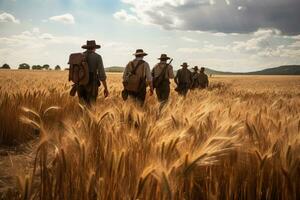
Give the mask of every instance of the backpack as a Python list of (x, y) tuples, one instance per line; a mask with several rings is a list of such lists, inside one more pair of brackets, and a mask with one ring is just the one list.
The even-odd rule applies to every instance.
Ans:
[(139, 92), (140, 88), (141, 88), (141, 84), (143, 77), (140, 77), (136, 72), (139, 66), (143, 64), (145, 61), (142, 60), (138, 62), (136, 66), (135, 67), (132, 61), (130, 64), (132, 67), (132, 69), (126, 81), (123, 82), (123, 83), (125, 90), (133, 92)]
[(77, 85), (87, 85), (89, 81), (89, 71), (88, 64), (86, 60), (86, 55), (83, 53), (74, 53), (69, 56), (69, 60), (68, 64), (70, 65), (69, 72), (69, 81), (71, 81)]
[(171, 59), (169, 63), (166, 63), (164, 67), (158, 77), (154, 77), (154, 71), (154, 69), (152, 75), (154, 78), (153, 79), (153, 87), (156, 88), (160, 86), (158, 85), (162, 85), (161, 84), (166, 78), (165, 79), (166, 73), (170, 64), (172, 63), (173, 59)]
[(159, 75), (160, 76), (154, 77), (154, 72), (154, 70), (152, 75), (154, 78), (153, 79), (153, 87), (155, 88), (159, 87), (164, 80), (166, 75), (166, 70), (167, 72), (168, 65), (166, 64)]

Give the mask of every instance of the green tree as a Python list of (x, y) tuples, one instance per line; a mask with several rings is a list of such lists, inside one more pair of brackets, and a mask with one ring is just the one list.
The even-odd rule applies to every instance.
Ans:
[(47, 64), (46, 64), (41, 67), (44, 68), (42, 69), (49, 70), (50, 66)]
[(33, 65), (32, 68), (32, 70), (39, 70), (43, 69), (43, 66), (39, 65)]
[(20, 64), (18, 69), (30, 69), (30, 68), (29, 64), (25, 63), (21, 63), (23, 64)]
[(55, 70), (61, 70), (61, 67), (58, 65), (56, 65), (55, 68)]
[(5, 69), (10, 69), (10, 66), (9, 65), (5, 63), (6, 64), (2, 64), (4, 65), (0, 68)]

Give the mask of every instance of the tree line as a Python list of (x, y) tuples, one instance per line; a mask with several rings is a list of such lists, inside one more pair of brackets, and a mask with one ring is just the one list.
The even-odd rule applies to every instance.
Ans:
[[(34, 65), (30, 66), (30, 65), (26, 63), (23, 63), (19, 65), (18, 69), (24, 69), (31, 70), (29, 69), (36, 70), (53, 70), (49, 67), (51, 66), (47, 64), (43, 65)], [(3, 67), (0, 67), (0, 69), (11, 69), (11, 67), (6, 63), (1, 66)], [(57, 64), (54, 68), (54, 70), (61, 70), (61, 67), (58, 65)]]

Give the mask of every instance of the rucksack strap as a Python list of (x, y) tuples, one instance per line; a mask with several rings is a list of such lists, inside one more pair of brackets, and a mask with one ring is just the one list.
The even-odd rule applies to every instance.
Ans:
[(164, 78), (165, 78), (168, 66), (170, 65), (166, 63), (163, 65), (165, 65), (161, 72), (159, 76), (160, 76)]
[(136, 66), (134, 66), (134, 62), (132, 60), (131, 64), (132, 68), (131, 73), (134, 74), (135, 74), (139, 66), (143, 64), (145, 61), (141, 60), (137, 62), (139, 63), (136, 64)]

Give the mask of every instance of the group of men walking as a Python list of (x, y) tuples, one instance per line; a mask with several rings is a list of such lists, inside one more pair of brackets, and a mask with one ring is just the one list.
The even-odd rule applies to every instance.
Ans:
[[(124, 88), (122, 92), (122, 97), (125, 101), (129, 97), (138, 101), (142, 106), (145, 100), (147, 87), (150, 87), (150, 95), (153, 95), (153, 91), (155, 90), (158, 100), (162, 106), (168, 101), (170, 93), (170, 80), (173, 78), (177, 86), (175, 90), (179, 95), (186, 96), (189, 90), (208, 88), (208, 78), (204, 71), (203, 66), (200, 70), (200, 74), (197, 66), (194, 67), (192, 73), (188, 68), (188, 64), (184, 62), (181, 66), (182, 68), (177, 71), (176, 76), (174, 76), (172, 64), (171, 66), (172, 59), (165, 54), (163, 54), (158, 58), (159, 62), (154, 67), (151, 71), (148, 63), (143, 58), (149, 54), (138, 48), (134, 54), (135, 58), (128, 63), (123, 74), (123, 84)], [(84, 53), (88, 67), (89, 75), (89, 80), (87, 84), (78, 86), (76, 90), (80, 99), (89, 105), (96, 100), (98, 94), (98, 90), (101, 81), (104, 87), (104, 95), (106, 98), (109, 94), (106, 82), (106, 76), (101, 56), (95, 52), (100, 46), (93, 40), (91, 41), (87, 41), (87, 44), (81, 47), (87, 50)]]

